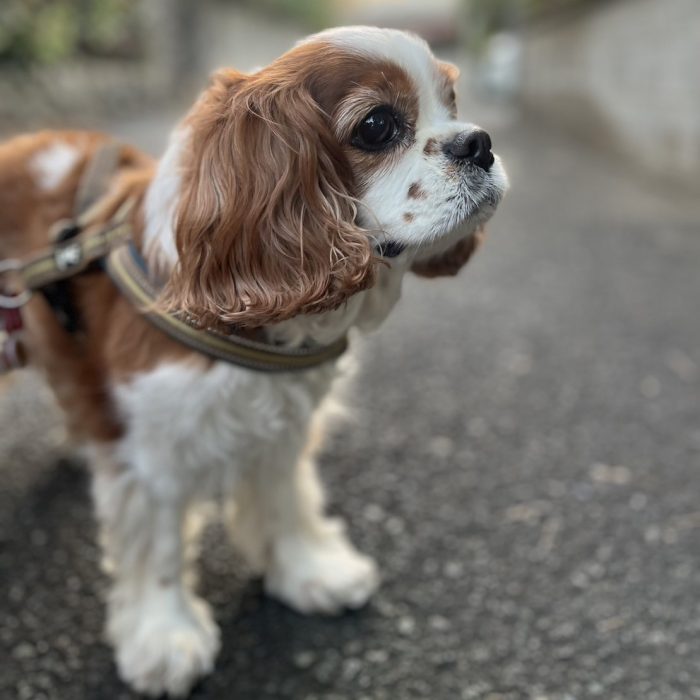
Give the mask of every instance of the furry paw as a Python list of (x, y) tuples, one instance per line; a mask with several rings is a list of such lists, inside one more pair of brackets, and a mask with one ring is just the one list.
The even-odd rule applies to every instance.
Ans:
[(205, 603), (199, 599), (174, 605), (166, 605), (169, 601), (158, 598), (149, 605), (142, 605), (112, 612), (108, 631), (116, 648), (116, 660), (120, 677), (138, 692), (150, 696), (159, 696), (165, 693), (172, 697), (185, 697), (198, 678), (211, 672), (219, 647), (219, 632)]
[(364, 606), (379, 585), (379, 577), (374, 561), (356, 551), (339, 528), (317, 537), (303, 536), (287, 536), (276, 542), (265, 582), (267, 592), (301, 613), (337, 614), (348, 608), (357, 609)]

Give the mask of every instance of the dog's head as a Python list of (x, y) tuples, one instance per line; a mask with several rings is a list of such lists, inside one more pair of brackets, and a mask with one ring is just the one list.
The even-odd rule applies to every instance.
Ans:
[(165, 306), (185, 310), (204, 325), (227, 323), (256, 326), (338, 307), (349, 296), (371, 285), (381, 261), (403, 255), (420, 275), (452, 274), (467, 260), (475, 242), (468, 238), (490, 217), (508, 185), (505, 174), (485, 132), (457, 118), (454, 87), (458, 69), (435, 59), (424, 41), (402, 31), (344, 27), (314, 35), (264, 69), (248, 75), (229, 70), (219, 71), (184, 123), (189, 138), (181, 162), (180, 198), (175, 217), (175, 241), (179, 259), (164, 295)]

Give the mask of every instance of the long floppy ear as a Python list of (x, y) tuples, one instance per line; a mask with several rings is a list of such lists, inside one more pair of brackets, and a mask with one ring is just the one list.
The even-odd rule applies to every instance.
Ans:
[(255, 327), (288, 319), (300, 313), (312, 313), (335, 309), (354, 293), (369, 286), (375, 278), (375, 262), (367, 234), (355, 225), (356, 209), (350, 194), (351, 171), (321, 109), (304, 86), (271, 82), (258, 74), (247, 76), (231, 71), (222, 71), (200, 101), (189, 119), (192, 140), (189, 162), (184, 163), (182, 191), (174, 225), (179, 260), (160, 301), (166, 309), (183, 311), (202, 327), (228, 324)]
[(470, 236), (462, 240), (446, 251), (428, 259), (414, 262), (410, 270), (420, 276), (431, 278), (442, 276), (455, 276), (460, 270), (471, 258), (481, 245), (485, 236), (484, 228), (479, 228)]

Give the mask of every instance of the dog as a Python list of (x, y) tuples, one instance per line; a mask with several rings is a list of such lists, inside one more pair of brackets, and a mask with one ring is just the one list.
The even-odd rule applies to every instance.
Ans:
[[(174, 132), (160, 161), (120, 144), (117, 166), (93, 215), (106, 222), (128, 198), (134, 202), (129, 217), (134, 242), (155, 278), (162, 280), (157, 302), (164, 311), (182, 313), (202, 328), (233, 329), (281, 348), (333, 343), (352, 329), (369, 332), (379, 326), (397, 302), (406, 272), (427, 276), (453, 275), (466, 263), (508, 186), (505, 172), (486, 131), (458, 119), (455, 97), (456, 66), (435, 59), (426, 43), (414, 35), (394, 30), (348, 26), (312, 35), (268, 66), (250, 74), (220, 70)], [(380, 581), (374, 561), (355, 550), (339, 522), (326, 518), (313, 453), (322, 417), (319, 408), (339, 373), (337, 361), (294, 372), (265, 373), (208, 358), (168, 336), (149, 321), (100, 269), (91, 269), (66, 283), (81, 327), (69, 333), (43, 295), (36, 293), (23, 309), (24, 339), (30, 362), (45, 373), (75, 437), (84, 445), (92, 473), (92, 491), (111, 583), (106, 626), (121, 679), (143, 694), (182, 696), (214, 666), (220, 639), (209, 606), (192, 590), (184, 550), (187, 513), (202, 500), (222, 504), (234, 540), (271, 595), (300, 612), (331, 614), (364, 606)], [(71, 216), (82, 175), (108, 137), (95, 132), (49, 132), (16, 137), (0, 147), (0, 258), (20, 258), (49, 245), (54, 223)]]

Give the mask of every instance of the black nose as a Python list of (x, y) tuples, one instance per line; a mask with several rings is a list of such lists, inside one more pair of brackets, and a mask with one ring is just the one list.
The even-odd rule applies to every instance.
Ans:
[(469, 131), (464, 131), (458, 134), (454, 137), (453, 141), (447, 144), (445, 149), (448, 154), (455, 158), (465, 160), (472, 163), (481, 168), (488, 171), (494, 161), (494, 157), (491, 151), (492, 144), (491, 139), (488, 133), (479, 129)]

